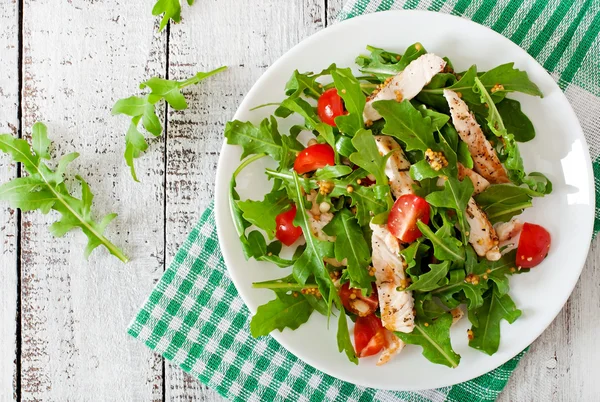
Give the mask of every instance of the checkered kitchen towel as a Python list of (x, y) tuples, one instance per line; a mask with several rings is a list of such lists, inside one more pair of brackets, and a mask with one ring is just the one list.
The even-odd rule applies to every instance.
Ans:
[[(275, 400), (308, 401), (334, 400), (353, 401), (493, 401), (502, 390), (521, 357), (522, 353), (498, 369), (471, 381), (450, 387), (418, 392), (392, 392), (360, 387), (333, 378), (304, 363), (288, 352), (271, 337), (253, 339), (249, 332), (250, 314), (229, 278), (218, 244), (212, 207), (205, 212), (170, 266), (129, 328), (129, 334), (136, 338), (227, 398), (238, 401), (271, 401)], [(411, 9), (426, 9), (460, 15), (490, 27), (506, 36), (529, 52), (552, 74), (566, 94), (580, 119), (593, 157), (596, 177), (600, 176), (600, 2), (596, 0), (581, 1), (463, 0), (351, 0), (344, 7), (339, 19), (344, 19), (368, 12), (402, 8)], [(595, 232), (600, 228), (597, 210)], [(600, 182), (596, 180), (597, 195)]]

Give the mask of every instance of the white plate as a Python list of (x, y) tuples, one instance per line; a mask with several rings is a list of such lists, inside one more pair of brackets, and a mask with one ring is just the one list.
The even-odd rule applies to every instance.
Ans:
[[(526, 171), (542, 171), (553, 181), (554, 192), (545, 198), (534, 200), (534, 207), (522, 214), (525, 220), (541, 224), (551, 232), (553, 244), (548, 258), (529, 273), (511, 278), (511, 295), (523, 314), (513, 325), (503, 321), (501, 343), (497, 354), (489, 356), (468, 346), (466, 332), (470, 325), (465, 318), (451, 330), (453, 349), (462, 356), (459, 367), (454, 369), (432, 363), (422, 356), (420, 347), (410, 345), (391, 363), (377, 368), (374, 358), (361, 359), (359, 365), (352, 364), (337, 349), (334, 322), (328, 331), (325, 318), (315, 313), (306, 324), (295, 331), (272, 332), (272, 336), (289, 351), (312, 366), (335, 377), (355, 384), (382, 389), (399, 390), (414, 390), (436, 388), (466, 381), (490, 371), (512, 358), (535, 340), (553, 320), (569, 297), (583, 268), (591, 239), (594, 215), (594, 192), (592, 167), (585, 139), (577, 119), (565, 96), (544, 69), (521, 48), (489, 29), (464, 19), (443, 14), (417, 11), (393, 11), (362, 16), (334, 25), (311, 36), (293, 48), (271, 66), (248, 93), (233, 118), (256, 123), (273, 112), (273, 108), (263, 108), (250, 112), (251, 108), (264, 103), (281, 101), (284, 97), (284, 86), (293, 71), (320, 71), (334, 61), (339, 66), (356, 68), (354, 60), (357, 55), (366, 53), (365, 46), (370, 45), (401, 52), (409, 45), (419, 40), (429, 52), (449, 57), (458, 72), (474, 64), (482, 71), (507, 62), (514, 62), (519, 69), (525, 69), (544, 94), (544, 99), (518, 94), (509, 95), (521, 101), (523, 111), (533, 120), (537, 135), (533, 141), (520, 145)], [(268, 264), (244, 259), (229, 212), (228, 197), (228, 183), (239, 162), (241, 151), (240, 147), (223, 144), (217, 172), (216, 197), (216, 220), (222, 253), (236, 287), (251, 311), (274, 297), (271, 291), (251, 288), (251, 282), (284, 277), (289, 272)], [(263, 172), (267, 162), (256, 162), (238, 178), (238, 189), (242, 198), (260, 199), (271, 188)], [(281, 132), (292, 123), (280, 119)]]

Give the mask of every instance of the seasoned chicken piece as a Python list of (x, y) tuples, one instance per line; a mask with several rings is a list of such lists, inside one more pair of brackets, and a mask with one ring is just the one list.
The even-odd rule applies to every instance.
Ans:
[(469, 110), (465, 102), (460, 98), (456, 92), (444, 88), (443, 94), (449, 105), (453, 123), (461, 138), (467, 145), (474, 161), (474, 170), (486, 179), (491, 183), (505, 183), (509, 182), (507, 174), (498, 157), (495, 151), (485, 136), (475, 118)]
[(388, 362), (392, 358), (396, 355), (401, 352), (405, 345), (394, 333), (384, 328), (386, 343), (387, 345), (385, 346), (380, 355), (379, 359), (377, 363), (378, 366), (382, 365)]
[(489, 221), (486, 215), (475, 202), (472, 197), (467, 205), (466, 214), (467, 220), (470, 226), (469, 237), (469, 242), (473, 247), (476, 253), (480, 256), (484, 256), (491, 261), (497, 261), (501, 256), (498, 244), (498, 237), (493, 227)]
[(456, 324), (459, 321), (463, 318), (464, 314), (463, 310), (459, 307), (457, 307), (449, 311), (451, 313), (453, 318), (452, 325)]
[(411, 291), (398, 290), (399, 287), (405, 288), (407, 284), (403, 261), (399, 253), (401, 249), (398, 239), (391, 234), (385, 225), (379, 225), (369, 224), (373, 231), (372, 242), (373, 253), (372, 258), (380, 306), (382, 325), (390, 331), (412, 332), (414, 325), (414, 316), (413, 311), (414, 301)]
[(460, 163), (458, 163), (458, 178), (462, 181), (466, 176), (472, 181), (474, 188), (474, 194), (478, 194), (484, 191), (490, 185), (489, 181), (476, 172), (464, 166)]
[(510, 251), (517, 248), (519, 241), (523, 223), (517, 219), (514, 219), (509, 222), (503, 223), (499, 223), (495, 225), (495, 229), (499, 239), (499, 246), (502, 254), (508, 253)]
[(443, 70), (446, 64), (444, 60), (431, 52), (423, 55), (409, 63), (407, 67), (401, 72), (390, 78), (379, 88), (374, 91), (368, 98), (363, 112), (364, 120), (372, 122), (378, 120), (382, 117), (373, 107), (373, 103), (380, 100), (395, 100), (400, 101), (414, 98), (432, 79), (435, 75)]
[(379, 136), (375, 136), (376, 144), (381, 155), (386, 155), (390, 152), (394, 152), (391, 157), (387, 160), (385, 168), (385, 173), (389, 180), (391, 191), (396, 199), (402, 195), (414, 193), (412, 186), (414, 182), (410, 176), (409, 171), (410, 167), (410, 163), (407, 159), (401, 147), (392, 137), (380, 135)]
[(320, 240), (334, 242), (335, 240), (335, 236), (329, 236), (323, 231), (323, 227), (324, 227), (333, 219), (334, 215), (330, 212), (326, 212), (322, 213), (319, 209), (318, 205), (315, 201), (318, 194), (315, 190), (312, 190), (306, 197), (308, 201), (312, 202), (312, 208), (309, 210), (307, 210), (308, 214), (310, 229), (314, 236)]

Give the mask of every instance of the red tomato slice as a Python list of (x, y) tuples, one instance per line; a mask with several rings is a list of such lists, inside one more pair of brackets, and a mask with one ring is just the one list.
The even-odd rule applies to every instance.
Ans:
[(316, 144), (306, 148), (298, 154), (294, 163), (294, 170), (299, 174), (303, 174), (326, 166), (335, 164), (335, 153), (331, 146), (327, 144)]
[(302, 229), (299, 227), (293, 225), (293, 221), (295, 218), (297, 210), (294, 204), (291, 209), (276, 216), (276, 232), (275, 237), (287, 246), (292, 245), (302, 234)]
[(398, 198), (395, 202), (388, 217), (388, 228), (393, 235), (403, 242), (409, 243), (414, 241), (422, 235), (417, 226), (417, 221), (420, 220), (425, 224), (429, 224), (430, 214), (430, 206), (424, 198), (411, 194), (405, 194)]
[(380, 352), (387, 344), (385, 337), (385, 330), (381, 324), (381, 320), (373, 314), (364, 317), (360, 317), (355, 321), (354, 333), (355, 349), (358, 357), (360, 358), (370, 356)]
[(362, 317), (372, 314), (377, 310), (379, 302), (375, 285), (373, 285), (373, 289), (369, 297), (364, 296), (361, 290), (359, 289), (350, 288), (348, 282), (341, 286), (339, 293), (342, 303), (346, 309), (359, 316)]
[(534, 267), (544, 260), (549, 251), (551, 243), (551, 237), (548, 231), (541, 226), (529, 223), (524, 223), (521, 232), (517, 251), (516, 264), (523, 268), (530, 268)]
[(335, 121), (335, 117), (345, 114), (344, 104), (342, 98), (338, 94), (336, 88), (332, 88), (327, 90), (319, 97), (317, 105), (317, 111), (318, 115), (323, 122), (331, 126), (336, 126)]

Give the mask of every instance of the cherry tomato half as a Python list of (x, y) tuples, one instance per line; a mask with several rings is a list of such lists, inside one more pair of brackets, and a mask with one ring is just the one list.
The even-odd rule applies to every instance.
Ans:
[(297, 210), (294, 204), (291, 209), (276, 216), (276, 232), (275, 237), (287, 246), (292, 245), (302, 234), (302, 229), (299, 227), (293, 225), (293, 221), (296, 215)]
[(335, 153), (331, 146), (327, 144), (316, 144), (308, 147), (299, 153), (294, 162), (294, 170), (299, 174), (303, 174), (326, 166), (335, 164)]
[(398, 198), (395, 202), (390, 212), (388, 219), (388, 228), (393, 235), (403, 242), (409, 243), (414, 241), (422, 235), (417, 226), (417, 221), (420, 220), (425, 224), (429, 224), (430, 214), (430, 206), (424, 198), (411, 194), (405, 194)]
[(521, 267), (526, 268), (532, 268), (539, 264), (547, 255), (549, 251), (551, 243), (551, 237), (548, 231), (541, 226), (529, 223), (524, 223), (521, 232), (517, 251), (516, 264)]
[(332, 88), (327, 90), (319, 97), (317, 105), (317, 111), (318, 115), (323, 122), (331, 126), (336, 126), (334, 119), (338, 116), (345, 114), (344, 104), (342, 98), (338, 94), (336, 88)]
[(385, 336), (385, 330), (382, 326), (380, 318), (379, 318), (373, 314), (367, 316), (358, 318), (355, 323), (354, 330), (354, 336), (356, 355), (361, 358), (374, 355), (380, 352), (387, 344)]
[(364, 296), (360, 289), (351, 289), (348, 282), (341, 286), (339, 293), (342, 303), (346, 309), (359, 316), (362, 317), (369, 315), (375, 312), (378, 307), (379, 303), (376, 289), (374, 285), (370, 297)]

